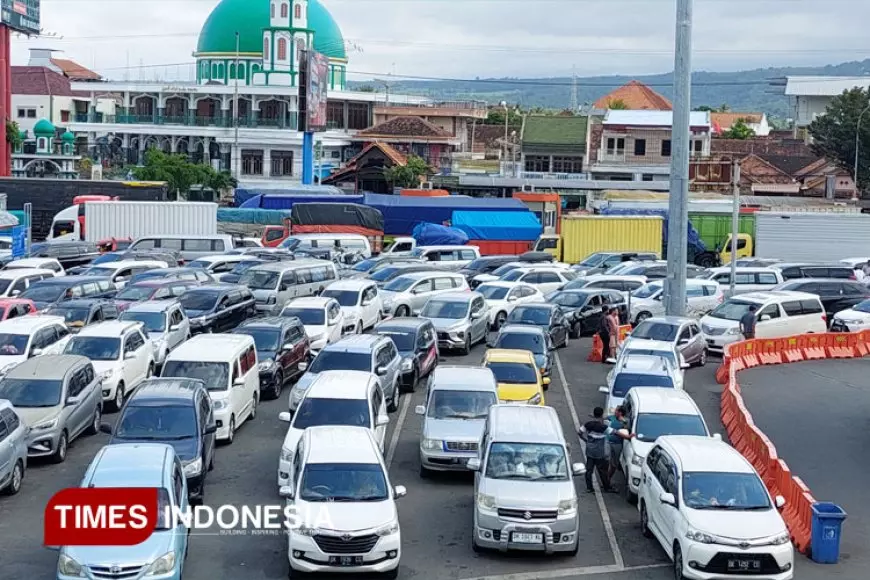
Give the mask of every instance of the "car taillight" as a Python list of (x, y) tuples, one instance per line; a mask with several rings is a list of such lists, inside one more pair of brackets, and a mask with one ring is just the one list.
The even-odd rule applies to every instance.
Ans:
[(850, 275), (849, 279), (852, 280), (857, 280), (856, 274), (854, 272)]
[(828, 322), (827, 321), (828, 318), (826, 314), (822, 314), (822, 316), (821, 317), (824, 322)]

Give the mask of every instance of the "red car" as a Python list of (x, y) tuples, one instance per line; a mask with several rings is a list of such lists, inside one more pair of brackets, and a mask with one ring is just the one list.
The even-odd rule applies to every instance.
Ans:
[(165, 300), (178, 298), (189, 289), (200, 285), (198, 281), (186, 280), (147, 279), (128, 285), (114, 296), (119, 311), (124, 311), (133, 303), (149, 300)]
[(30, 299), (10, 298), (4, 298), (0, 300), (0, 321), (16, 317), (27, 315), (35, 315), (38, 313), (35, 305)]

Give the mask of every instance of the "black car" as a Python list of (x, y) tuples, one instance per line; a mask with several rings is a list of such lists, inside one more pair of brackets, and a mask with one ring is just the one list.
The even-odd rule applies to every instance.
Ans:
[(624, 296), (621, 292), (605, 289), (595, 288), (593, 289), (584, 289), (559, 291), (548, 297), (548, 302), (559, 306), (564, 313), (569, 325), (571, 338), (579, 338), (584, 335), (590, 335), (597, 332), (605, 304), (618, 309), (621, 323), (628, 319), (628, 308)]
[(308, 363), (311, 358), (310, 343), (303, 324), (298, 317), (270, 317), (266, 318), (248, 320), (235, 329), (232, 333), (249, 335), (253, 338), (256, 346), (259, 364), (260, 390), (275, 399), (280, 397), (284, 385), (298, 378), (304, 371), (299, 368), (301, 363)]
[(127, 283), (130, 284), (149, 279), (186, 280), (190, 280), (205, 284), (211, 283), (215, 282), (214, 278), (206, 271), (198, 268), (180, 267), (174, 268), (158, 268), (139, 273), (132, 277)]
[(558, 305), (547, 303), (530, 303), (516, 306), (507, 318), (505, 324), (523, 324), (539, 326), (545, 329), (555, 347), (561, 348), (567, 346), (569, 338), (569, 323), (562, 310)]
[(428, 265), (416, 265), (395, 264), (378, 270), (367, 276), (367, 279), (375, 281), (379, 288), (383, 288), (388, 282), (401, 275), (418, 272), (438, 270), (438, 266)]
[[(499, 331), (491, 346), (498, 349), (523, 350), (531, 352), (535, 359), (535, 363), (539, 367), (542, 377), (550, 377), (554, 360), (554, 347), (545, 329), (536, 325), (518, 324), (506, 324)], [(543, 389), (547, 389), (546, 382)]]
[(774, 289), (779, 290), (798, 291), (818, 295), (825, 309), (829, 323), (833, 318), (834, 314), (852, 307), (865, 300), (870, 298), (870, 289), (858, 282), (836, 278), (827, 279), (823, 278), (813, 278), (811, 279), (797, 279), (784, 282)]
[(64, 317), (66, 325), (72, 333), (76, 333), (86, 326), (109, 320), (113, 320), (119, 318), (119, 311), (114, 301), (102, 298), (93, 299), (77, 299), (65, 301), (54, 305), (46, 310), (44, 314)]
[(220, 282), (234, 284), (238, 283), (244, 273), (251, 268), (255, 266), (267, 263), (267, 260), (255, 257), (252, 257), (236, 263), (230, 271), (221, 275)]
[(173, 447), (182, 463), (191, 503), (202, 503), (206, 473), (212, 470), (214, 465), (216, 425), (213, 410), (213, 404), (203, 381), (189, 378), (153, 378), (141, 383), (123, 406), (115, 426), (105, 423), (101, 424), (100, 430), (111, 435), (109, 444), (141, 443), (164, 443)]
[(392, 339), (402, 359), (401, 368), (401, 386), (404, 391), (413, 391), (419, 379), (430, 374), (437, 365), (439, 358), (439, 352), (437, 342), (437, 334), (431, 321), (424, 318), (394, 318), (380, 323), (373, 329), (376, 333)]
[(387, 254), (362, 260), (353, 265), (348, 274), (353, 277), (363, 277), (380, 269), (387, 267), (392, 264), (402, 264), (406, 263), (415, 264), (419, 264), (423, 262), (420, 258), (410, 255), (391, 255)]
[(516, 255), (493, 255), (482, 257), (474, 260), (458, 272), (464, 275), (469, 282), (476, 276), (480, 274), (488, 274), (505, 264), (510, 262), (519, 261)]
[(578, 264), (571, 266), (571, 269), (577, 272), (581, 276), (588, 276), (605, 272), (606, 270), (623, 262), (632, 261), (649, 261), (658, 260), (658, 256), (654, 253), (648, 252), (599, 252), (590, 255)]
[(769, 267), (780, 270), (785, 281), (802, 278), (826, 278), (850, 280), (855, 280), (856, 276), (853, 268), (844, 264), (795, 263), (777, 263)]
[(32, 245), (31, 257), (48, 257), (57, 259), (64, 268), (80, 266), (87, 264), (101, 255), (95, 244), (87, 242), (72, 241), (68, 242), (45, 242)]
[(26, 291), (20, 294), (18, 298), (28, 299), (34, 302), (37, 308), (41, 310), (58, 303), (81, 298), (112, 298), (117, 292), (117, 288), (110, 278), (93, 276), (62, 276), (53, 278), (48, 278), (31, 285)]
[(256, 314), (255, 300), (253, 295), (248, 287), (239, 285), (210, 285), (191, 288), (180, 297), (180, 302), (186, 314), (190, 320), (191, 334), (210, 333), (217, 333), (229, 331)]

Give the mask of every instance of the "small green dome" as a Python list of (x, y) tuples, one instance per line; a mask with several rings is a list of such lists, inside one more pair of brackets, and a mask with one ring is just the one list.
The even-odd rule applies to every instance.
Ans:
[(69, 130), (65, 130), (67, 131), (61, 136), (62, 141), (66, 143), (73, 143), (75, 140), (75, 135), (71, 132)]
[(28, 139), (28, 131), (27, 130), (23, 130), (19, 131), (20, 140), (24, 141)]
[(51, 122), (44, 118), (35, 124), (33, 131), (35, 135), (40, 136), (53, 136), (56, 131), (55, 127)]
[[(200, 33), (197, 49), (197, 56), (212, 53), (236, 54), (235, 33), (240, 32), (239, 53), (262, 55), (262, 46), (263, 30), (270, 26), (270, 0), (221, 0), (207, 19)], [(308, 27), (315, 32), (314, 49), (333, 59), (347, 59), (343, 36), (337, 23), (327, 9), (317, 0), (308, 0)]]

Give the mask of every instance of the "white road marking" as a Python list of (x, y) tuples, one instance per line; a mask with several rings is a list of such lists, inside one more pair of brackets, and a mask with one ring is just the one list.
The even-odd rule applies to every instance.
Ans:
[(465, 580), (533, 580), (585, 576), (637, 571), (667, 567), (671, 564), (653, 564), (630, 567), (619, 567), (615, 565), (581, 567), (530, 572), (476, 577), (462, 579)]
[(394, 428), (385, 459), (386, 467), (388, 471), (392, 462), (402, 429), (412, 397), (414, 391), (402, 395), (402, 401), (400, 405), (400, 409), (398, 415), (398, 419)]
[[(625, 565), (613, 528), (607, 508), (596, 477), (593, 477), (593, 484), (595, 491), (595, 496), (601, 515), (606, 534), (611, 548), (615, 563), (615, 567), (617, 571), (625, 569)], [(582, 424), (579, 418), (560, 359), (559, 354), (555, 353), (556, 368), (563, 388), (570, 413), (575, 427), (574, 432), (578, 433)], [(585, 457), (585, 443), (581, 439), (580, 445)]]

